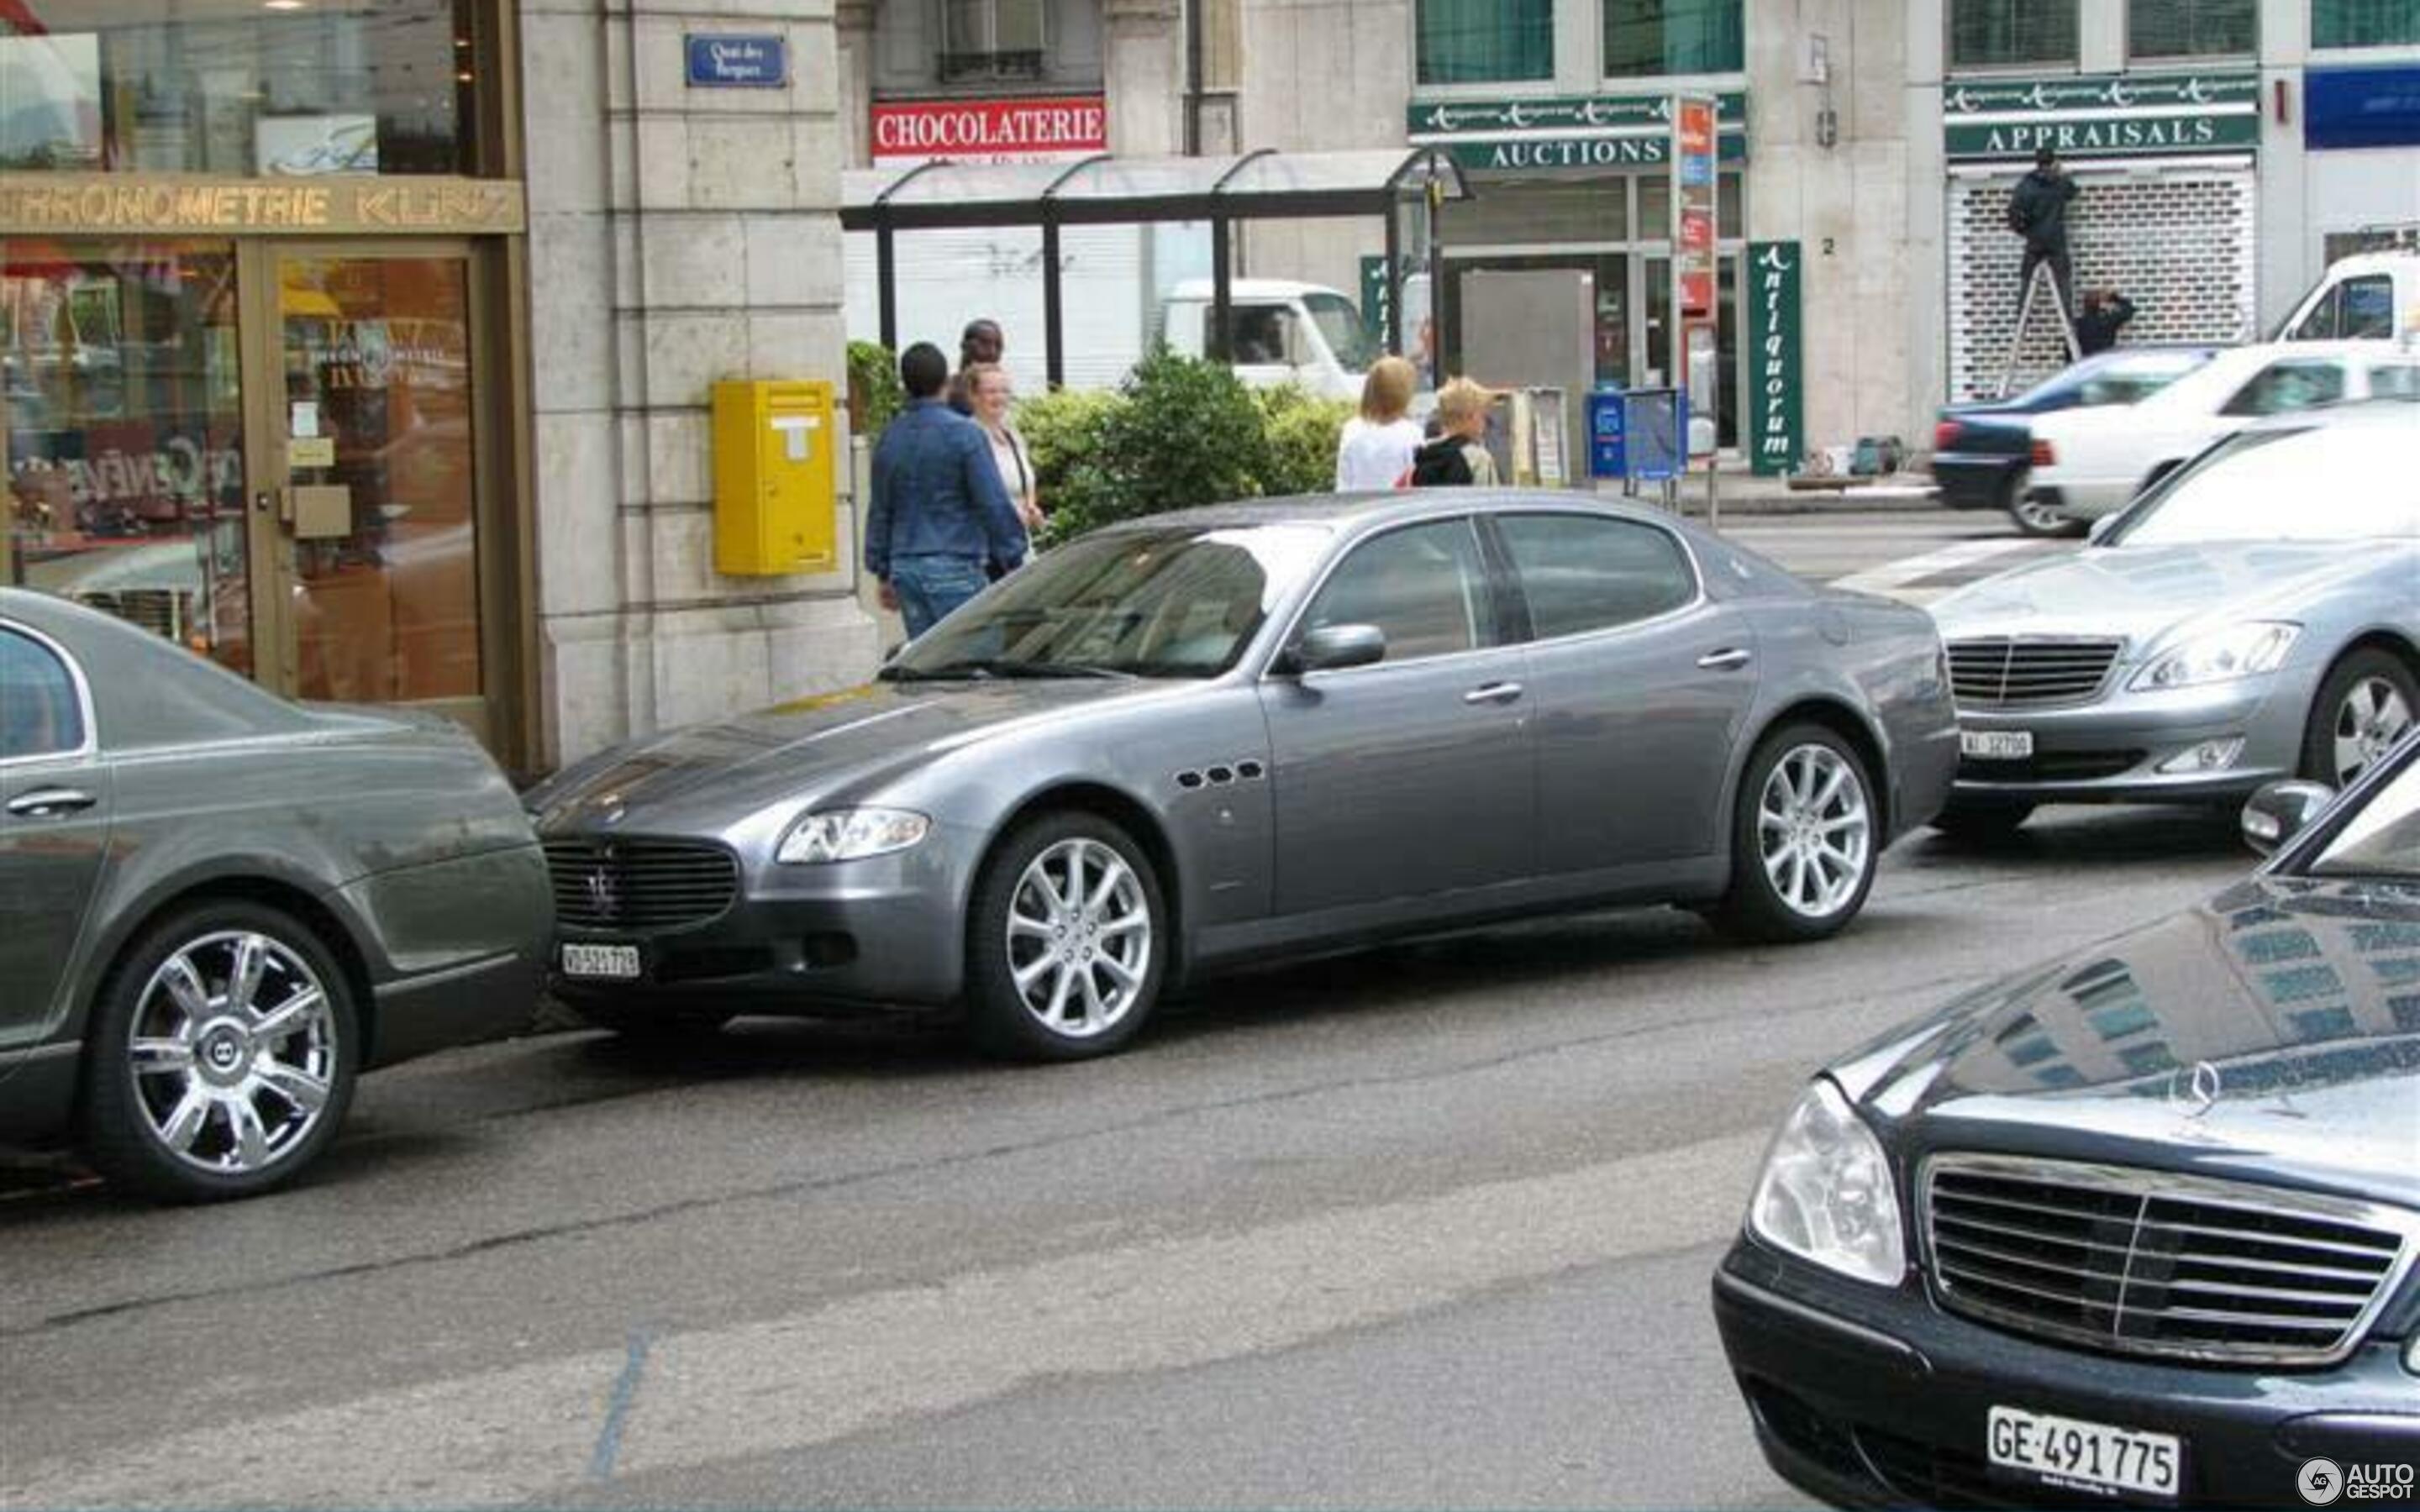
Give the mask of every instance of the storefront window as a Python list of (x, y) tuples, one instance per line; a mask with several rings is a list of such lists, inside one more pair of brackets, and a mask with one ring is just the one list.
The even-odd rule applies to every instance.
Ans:
[(2078, 57), (2078, 20), (2075, 0), (1952, 0), (1950, 9), (1949, 65), (1956, 69), (2073, 64)]
[(0, 366), (6, 366), (8, 580), (119, 615), (246, 673), (252, 670), (235, 253), (231, 243), (161, 241), (81, 249), (15, 238), (0, 258)]
[(2420, 44), (2420, 0), (2312, 0), (2312, 43), (2318, 48), (2344, 48)]
[(2131, 0), (2128, 13), (2129, 54), (2135, 60), (2211, 57), (2252, 54), (2257, 51), (2257, 0)]
[(1602, 0), (1605, 71), (1608, 77), (1625, 78), (1737, 72), (1744, 69), (1743, 0)]
[(297, 5), (201, 6), (172, 0), (9, 0), (0, 15), (0, 170), (207, 174), (238, 177), (288, 177), (337, 173), (462, 175), (473, 171), (473, 102), (479, 89), (473, 0), (314, 0)]
[(1417, 74), (1422, 85), (1544, 80), (1553, 77), (1554, 0), (1417, 0)]

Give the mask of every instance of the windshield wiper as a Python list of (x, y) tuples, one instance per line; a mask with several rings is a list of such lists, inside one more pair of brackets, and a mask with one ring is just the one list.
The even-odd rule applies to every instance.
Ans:
[(887, 680), (903, 681), (991, 679), (1046, 679), (1073, 678), (1126, 680), (1133, 674), (1109, 669), (1083, 664), (1004, 658), (967, 658), (927, 668), (886, 667), (879, 675)]

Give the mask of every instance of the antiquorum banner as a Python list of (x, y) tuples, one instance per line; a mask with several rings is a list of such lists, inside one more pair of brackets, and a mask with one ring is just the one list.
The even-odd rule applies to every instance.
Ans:
[(1747, 269), (1748, 402), (1741, 440), (1757, 474), (1772, 475), (1794, 472), (1806, 449), (1804, 416), (1802, 293), (1803, 253), (1798, 240), (1751, 242)]
[(2237, 153), (2257, 149), (2260, 132), (2258, 75), (2247, 71), (2152, 76), (2088, 76), (1952, 84), (1944, 94), (1945, 149), (1952, 161), (2029, 161), (2040, 147), (2075, 159)]
[(0, 176), (0, 235), (176, 235), (192, 233), (359, 235), (407, 233), (454, 235), (513, 234), (525, 229), (523, 185), (517, 181), (441, 178), (343, 177), (293, 181), (41, 174)]

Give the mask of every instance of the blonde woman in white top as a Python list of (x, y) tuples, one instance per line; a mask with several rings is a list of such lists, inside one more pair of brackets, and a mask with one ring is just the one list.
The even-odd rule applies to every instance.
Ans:
[(1388, 356), (1373, 363), (1365, 379), (1359, 414), (1345, 424), (1339, 443), (1336, 487), (1340, 491), (1390, 489), (1404, 483), (1423, 437), (1422, 428), (1407, 413), (1418, 382), (1417, 370), (1403, 357)]
[(980, 363), (968, 369), (966, 378), (976, 421), (985, 432), (997, 469), (1030, 539), (1044, 524), (1031, 453), (1025, 441), (1008, 419), (1014, 393), (1012, 379), (1003, 366)]

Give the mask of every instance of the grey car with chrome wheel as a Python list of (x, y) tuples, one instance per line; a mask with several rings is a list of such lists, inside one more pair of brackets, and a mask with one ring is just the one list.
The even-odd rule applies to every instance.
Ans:
[(173, 1199), (252, 1196), (295, 1178), (335, 1138), (360, 1072), (512, 1028), (530, 1020), (551, 915), (543, 859), (508, 782), (469, 735), (436, 717), (294, 704), (119, 620), (29, 593), (0, 588), (0, 1141), (36, 1145), (69, 1140), (117, 1184)]
[(1454, 491), (1260, 501), (1132, 521), (1058, 547), (929, 631), (866, 684), (642, 740), (582, 763), (533, 793), (558, 910), (557, 991), (597, 1024), (636, 1036), (697, 1034), (735, 1016), (958, 1011), (984, 1047), (1017, 1058), (1067, 1059), (1114, 1051), (1141, 1030), (1169, 987), (1230, 966), (1537, 912), (1607, 904), (1679, 903), (1755, 939), (1816, 940), (1842, 929), (1863, 906), (1884, 847), (1944, 800), (1957, 746), (1945, 660), (1928, 618), (1887, 601), (1812, 589), (1754, 555), (1667, 517), (1562, 494)]

